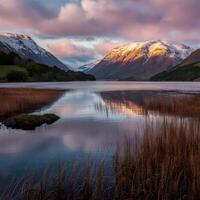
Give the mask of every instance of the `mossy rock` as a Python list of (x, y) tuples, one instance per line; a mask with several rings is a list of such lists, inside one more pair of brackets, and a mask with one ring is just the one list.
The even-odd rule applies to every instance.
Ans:
[(56, 115), (54, 114), (36, 115), (26, 114), (22, 114), (20, 115), (8, 118), (4, 123), (6, 126), (14, 129), (31, 130), (35, 130), (35, 128), (40, 126), (44, 124), (51, 124), (58, 120), (60, 118)]

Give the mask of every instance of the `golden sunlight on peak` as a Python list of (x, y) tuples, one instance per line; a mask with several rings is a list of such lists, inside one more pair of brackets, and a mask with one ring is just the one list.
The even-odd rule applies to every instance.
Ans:
[(168, 51), (168, 49), (164, 46), (160, 47), (153, 47), (149, 52), (148, 57), (152, 57), (165, 55)]

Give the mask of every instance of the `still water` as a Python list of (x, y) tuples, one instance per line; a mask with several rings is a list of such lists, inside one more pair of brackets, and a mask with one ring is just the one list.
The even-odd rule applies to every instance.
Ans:
[(135, 132), (141, 131), (144, 127), (146, 120), (159, 120), (162, 116), (158, 114), (149, 113), (147, 117), (144, 107), (144, 102), (149, 99), (164, 98), (168, 96), (174, 96), (178, 98), (184, 95), (197, 95), (200, 90), (200, 83), (157, 83), (103, 82), (87, 83), (38, 83), (16, 84), (2, 84), (1, 87), (20, 87), (43, 88), (66, 89), (62, 96), (50, 105), (46, 106), (40, 110), (35, 111), (35, 113), (54, 113), (60, 117), (60, 120), (49, 126), (45, 125), (36, 129), (35, 131), (27, 131), (8, 129), (2, 125), (0, 129), (0, 185), (15, 178), (24, 176), (32, 171), (40, 174), (47, 166), (56, 166), (66, 161), (69, 163), (76, 161), (83, 164), (89, 158), (96, 161), (112, 161), (115, 145), (123, 142), (125, 138), (134, 136)]

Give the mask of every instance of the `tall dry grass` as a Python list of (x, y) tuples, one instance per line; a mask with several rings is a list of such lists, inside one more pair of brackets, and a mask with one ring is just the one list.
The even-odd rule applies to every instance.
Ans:
[[(125, 143), (117, 146), (115, 155), (113, 157), (113, 162), (111, 170), (114, 173), (108, 177), (107, 169), (109, 167), (103, 163), (96, 166), (90, 163), (82, 170), (75, 163), (70, 171), (65, 167), (61, 168), (58, 174), (45, 172), (40, 181), (33, 177), (19, 181), (7, 190), (1, 196), (2, 199), (47, 200), (107, 200), (130, 200), (134, 199), (141, 200), (145, 199), (150, 200), (154, 199), (163, 200), (191, 199), (196, 200), (200, 200), (200, 122), (198, 117), (199, 103), (195, 97), (191, 99), (186, 98), (183, 102), (172, 97), (169, 101), (165, 101), (158, 99), (153, 102), (146, 105), (149, 109), (163, 114), (162, 120), (156, 121), (146, 121), (144, 131), (135, 133), (135, 137), (131, 139), (127, 139)], [(168, 115), (174, 113), (178, 118), (169, 118)]]
[(125, 148), (121, 157), (119, 153), (116, 154), (115, 163), (115, 195), (116, 199), (200, 199), (200, 132), (200, 124), (196, 121), (181, 120), (180, 123), (163, 121), (161, 124), (151, 125), (145, 130), (143, 138), (141, 142), (136, 142), (136, 146), (132, 146), (128, 143)]
[(115, 155), (113, 159), (113, 176), (109, 176), (109, 185), (105, 182), (108, 178), (106, 173), (107, 167), (104, 163), (96, 167), (92, 164), (88, 164), (83, 171), (83, 173), (80, 172), (80, 168), (75, 166), (69, 173), (66, 168), (60, 169), (58, 177), (54, 174), (44, 175), (39, 183), (32, 177), (23, 181), (15, 187), (15, 192), (6, 192), (6, 194), (11, 194), (14, 196), (7, 196), (7, 199), (44, 200), (48, 199), (57, 200), (62, 200), (66, 199), (75, 200), (94, 200), (113, 199), (118, 200), (139, 199), (161, 199), (165, 200), (186, 199), (191, 199), (198, 200), (200, 196), (200, 125), (198, 121), (193, 121), (184, 119), (180, 119), (178, 123), (174, 121), (168, 121), (165, 119), (160, 123), (151, 123), (147, 125), (142, 137), (141, 134), (131, 140), (127, 140), (123, 145), (118, 147)]
[(164, 96), (160, 96), (155, 98), (149, 98), (144, 100), (144, 104), (143, 106), (145, 110), (150, 111), (156, 112), (160, 114), (166, 115), (166, 114), (179, 116), (184, 117), (189, 117), (200, 118), (200, 96), (193, 96), (195, 95), (187, 96), (173, 96), (168, 95)]
[[(129, 115), (137, 114), (142, 115), (148, 113), (161, 115), (169, 115), (185, 117), (189, 117), (200, 118), (200, 95), (194, 94), (188, 94), (167, 92), (137, 91), (126, 91), (124, 92), (117, 91), (113, 92), (108, 92), (100, 93), (106, 104), (107, 108), (111, 108), (112, 110), (117, 111), (116, 110), (124, 114)], [(102, 107), (96, 107), (100, 109)]]
[(54, 102), (56, 100), (62, 95), (63, 91), (46, 89), (13, 89), (3, 88), (1, 89), (0, 90), (0, 119), (3, 119), (12, 115), (28, 112), (32, 112)]

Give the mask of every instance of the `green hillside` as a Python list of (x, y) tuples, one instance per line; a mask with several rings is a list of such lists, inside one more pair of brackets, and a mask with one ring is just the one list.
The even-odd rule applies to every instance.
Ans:
[(0, 81), (7, 81), (7, 75), (11, 72), (13, 71), (26, 72), (26, 69), (24, 68), (13, 65), (10, 65), (6, 66), (6, 65), (4, 66), (0, 65)]
[(56, 81), (88, 81), (92, 80), (91, 81), (95, 80), (95, 76), (85, 74), (81, 72), (77, 72), (69, 71), (67, 72), (56, 67), (51, 67), (41, 64), (39, 64), (31, 60), (25, 60), (17, 55), (13, 53), (9, 54), (5, 54), (1, 52), (0, 55), (0, 81), (3, 82), (24, 82), (28, 81), (33, 82)]
[(196, 63), (183, 66), (178, 66), (169, 71), (165, 71), (158, 74), (150, 78), (152, 79), (149, 80), (154, 81), (192, 81), (196, 80), (200, 78), (200, 62)]

